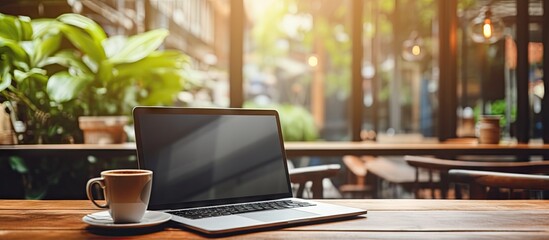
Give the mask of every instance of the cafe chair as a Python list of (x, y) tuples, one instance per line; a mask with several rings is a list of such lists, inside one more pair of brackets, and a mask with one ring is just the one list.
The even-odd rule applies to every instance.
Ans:
[(320, 199), (324, 198), (324, 190), (323, 181), (324, 179), (336, 176), (339, 172), (341, 167), (339, 164), (327, 164), (329, 165), (310, 166), (306, 167), (292, 168), (289, 169), (289, 173), (290, 179), (293, 184), (297, 185), (296, 197), (301, 198), (303, 197), (306, 187), (307, 182), (312, 182), (311, 189), (313, 199)]
[[(549, 176), (528, 174), (505, 173), (501, 172), (483, 171), (453, 169), (449, 171), (449, 175), (452, 181), (461, 184), (467, 184), (469, 187), (469, 199), (501, 199), (500, 189), (507, 189), (507, 199), (516, 198), (529, 198), (531, 193), (534, 191), (538, 191), (549, 190)], [(524, 190), (517, 193), (515, 190)]]
[[(406, 194), (415, 188), (415, 169), (407, 164), (400, 156), (361, 156), (345, 155), (342, 160), (347, 170), (347, 183), (340, 186), (339, 190), (344, 196), (354, 198), (406, 198)], [(425, 187), (427, 184), (427, 171), (423, 170), (419, 173), (419, 186)], [(438, 181), (438, 175), (431, 176), (433, 181)]]
[[(430, 176), (429, 179), (429, 186), (431, 190), (431, 197), (435, 199), (435, 189), (440, 189), (442, 198), (447, 198), (450, 183), (448, 174), (451, 169), (476, 170), (479, 171), (491, 171), (513, 173), (536, 174), (549, 174), (549, 161), (525, 162), (481, 162), (441, 159), (432, 157), (414, 156), (408, 156), (403, 157), (408, 164), (416, 169), (416, 186), (415, 188), (416, 196), (418, 196), (419, 186), (419, 169), (427, 169), (431, 177), (434, 172), (439, 172), (439, 181), (435, 182)], [(461, 198), (461, 192), (458, 186), (455, 190), (456, 198)]]
[(367, 194), (371, 194), (372, 188), (371, 186), (367, 184), (367, 173), (368, 173), (366, 165), (368, 161), (374, 160), (374, 157), (368, 156), (361, 156), (347, 155), (343, 156), (342, 160), (347, 170), (347, 182), (339, 187), (339, 191), (345, 196), (351, 196), (351, 198), (365, 198)]

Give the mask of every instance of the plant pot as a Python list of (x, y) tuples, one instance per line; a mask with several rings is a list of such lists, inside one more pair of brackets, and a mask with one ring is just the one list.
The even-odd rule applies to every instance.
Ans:
[(129, 117), (125, 116), (83, 116), (78, 119), (80, 128), (83, 132), (84, 139), (84, 143), (89, 144), (112, 144), (121, 143), (125, 142), (127, 137), (124, 131), (124, 126), (129, 122)]
[(500, 120), (501, 116), (493, 115), (482, 115), (478, 123), (478, 138), (480, 144), (498, 144), (500, 141)]

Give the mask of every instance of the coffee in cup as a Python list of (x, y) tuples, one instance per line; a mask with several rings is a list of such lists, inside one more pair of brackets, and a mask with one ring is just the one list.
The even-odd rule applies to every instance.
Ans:
[[(148, 206), (152, 184), (152, 171), (148, 170), (134, 169), (119, 169), (117, 170), (109, 170), (101, 172), (101, 177), (90, 179), (87, 183), (86, 189), (87, 195), (91, 202), (98, 207), (109, 209), (109, 213), (115, 223), (131, 223), (140, 222), (144, 215)], [(104, 205), (97, 202), (93, 195), (93, 185), (98, 184), (103, 190), (106, 202)]]

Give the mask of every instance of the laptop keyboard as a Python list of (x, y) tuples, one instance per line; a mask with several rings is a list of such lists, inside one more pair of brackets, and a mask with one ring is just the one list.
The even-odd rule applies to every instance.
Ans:
[(288, 200), (283, 200), (281, 201), (265, 202), (244, 204), (240, 205), (235, 205), (216, 207), (193, 209), (185, 210), (169, 211), (168, 213), (187, 218), (192, 219), (197, 219), (230, 215), (244, 213), (271, 210), (294, 208), (312, 206), (316, 205), (315, 204), (304, 202)]

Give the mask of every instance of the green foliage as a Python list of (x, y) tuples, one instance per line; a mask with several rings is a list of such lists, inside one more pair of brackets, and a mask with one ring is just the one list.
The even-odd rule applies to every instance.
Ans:
[(259, 18), (259, 21), (252, 31), (252, 36), (256, 39), (257, 49), (258, 54), (263, 57), (262, 62), (261, 60), (263, 66), (269, 65), (269, 64), (274, 58), (282, 56), (286, 54), (277, 48), (272, 46), (276, 46), (276, 42), (282, 34), (282, 32), (279, 26), (280, 22), (284, 16), (287, 10), (289, 3), (288, 1), (274, 1), (270, 10), (271, 11), (266, 11), (265, 16)]
[(46, 92), (46, 86), (50, 75), (59, 68), (51, 64), (50, 57), (59, 50), (62, 39), (57, 29), (48, 27), (53, 20), (32, 21), (27, 17), (18, 17), (0, 14), (0, 81), (0, 93), (4, 99), (17, 102), (19, 106), (19, 116), (25, 120), (29, 134), (28, 142), (41, 142), (68, 141), (72, 132), (76, 131), (78, 127), (74, 124), (78, 110), (73, 106), (62, 107), (51, 100)]
[[(50, 95), (60, 97), (53, 99), (61, 104), (72, 101), (82, 104), (86, 115), (125, 115), (130, 114), (132, 108), (141, 103), (145, 103), (153, 105), (165, 105), (173, 102), (175, 94), (182, 90), (184, 81), (183, 71), (189, 59), (180, 52), (156, 50), (169, 34), (167, 30), (159, 29), (128, 37), (118, 36), (107, 38), (102, 29), (98, 24), (80, 15), (74, 14), (64, 14), (56, 19), (64, 36), (73, 44), (82, 56), (82, 61), (65, 61), (64, 63), (69, 65), (69, 69), (63, 73), (62, 77), (51, 83), (56, 85), (47, 89)], [(74, 81), (74, 84), (55, 84), (64, 81)], [(152, 93), (154, 89), (162, 92), (162, 94)]]
[[(490, 111), (485, 114), (492, 115), (497, 115), (501, 116), (500, 123), (501, 128), (506, 126), (508, 121), (509, 121), (506, 117), (507, 116), (506, 114), (507, 104), (505, 99), (500, 99), (494, 101), (490, 103)], [(480, 105), (476, 105), (473, 111), (475, 122), (478, 121), (479, 117), (481, 114), (481, 110)], [(511, 119), (510, 121), (513, 122), (516, 120), (516, 108), (514, 105), (511, 109)]]
[[(320, 54), (321, 50), (324, 56), (326, 76), (327, 96), (337, 92), (350, 93), (350, 83), (351, 42), (349, 37), (344, 40), (338, 40), (334, 34), (338, 31), (350, 37), (348, 25), (349, 5), (336, 1), (323, 0), (314, 2), (291, 0), (273, 1), (265, 15), (260, 17), (253, 29), (252, 34), (255, 40), (257, 55), (261, 57), (259, 64), (262, 68), (269, 69), (275, 68), (277, 58), (290, 57), (290, 52), (286, 49), (276, 48), (278, 41), (285, 41), (289, 43), (290, 51), (295, 54), (302, 54), (306, 56), (313, 54)], [(313, 20), (311, 29), (297, 28), (298, 36), (290, 36), (285, 32), (281, 23), (287, 19), (309, 17)], [(304, 76), (299, 80), (304, 82)]]
[(297, 105), (283, 104), (277, 104), (266, 106), (262, 106), (249, 102), (244, 103), (244, 108), (266, 108), (278, 110), (279, 114), (281, 127), (284, 141), (312, 141), (317, 140), (318, 136), (318, 132), (315, 126), (314, 120), (312, 116), (306, 109), (302, 107)]
[(188, 57), (180, 52), (168, 50), (157, 50), (169, 34), (167, 30), (159, 29), (128, 37), (122, 36), (107, 37), (102, 27), (89, 18), (76, 14), (64, 14), (55, 19), (38, 19), (32, 20), (27, 17), (17, 17), (0, 14), (0, 92), (4, 99), (18, 102), (22, 107), (21, 112), (34, 137), (30, 142), (57, 142), (79, 134), (77, 122), (78, 115), (129, 115), (133, 107), (140, 104), (157, 105), (171, 104), (175, 96), (185, 86), (184, 71), (188, 63)]

